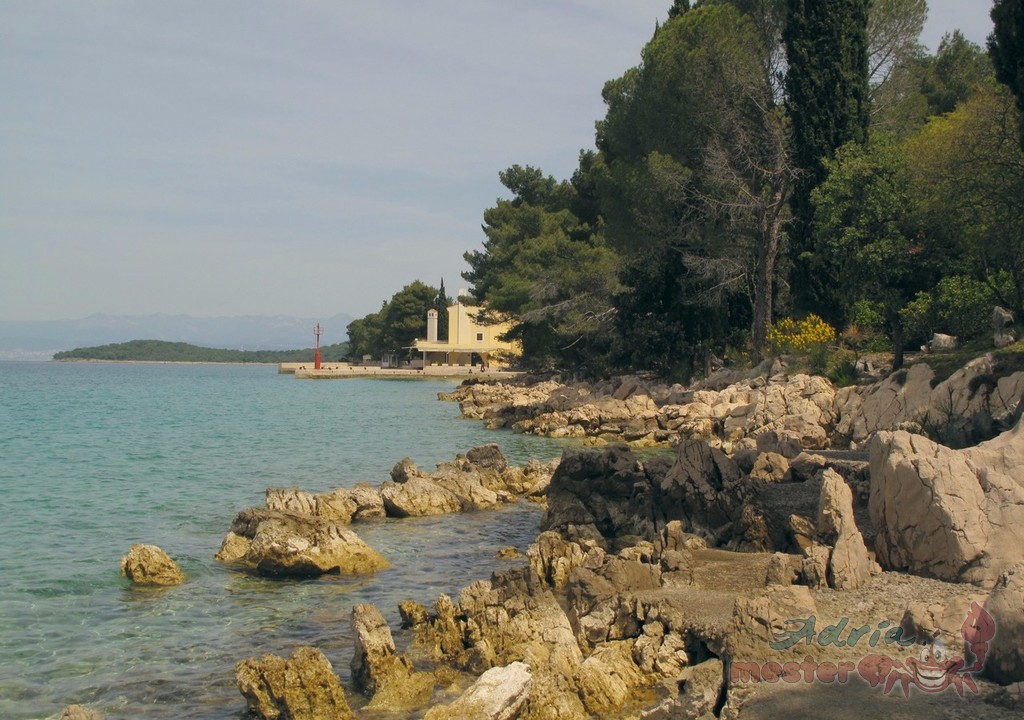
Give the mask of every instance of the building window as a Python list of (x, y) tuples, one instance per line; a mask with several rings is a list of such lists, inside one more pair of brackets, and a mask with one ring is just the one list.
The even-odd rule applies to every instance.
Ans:
[(477, 342), (483, 342), (484, 340), (484, 333), (480, 332), (476, 333), (476, 338)]

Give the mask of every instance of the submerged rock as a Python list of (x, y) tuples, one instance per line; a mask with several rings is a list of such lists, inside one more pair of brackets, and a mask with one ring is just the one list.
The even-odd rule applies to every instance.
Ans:
[(60, 715), (59, 720), (103, 720), (103, 716), (99, 713), (83, 705), (74, 704), (66, 707)]
[(371, 573), (389, 566), (387, 560), (363, 541), (353, 532), (332, 521), (312, 516), (253, 508), (238, 513), (216, 557), (219, 561), (238, 564), (265, 576), (274, 577), (310, 577), (330, 573), (359, 574)]
[(144, 585), (174, 586), (185, 582), (185, 576), (176, 562), (169, 557), (165, 551), (154, 545), (136, 544), (131, 546), (127, 555), (121, 559), (121, 573), (135, 584)]
[(342, 686), (329, 661), (320, 650), (310, 647), (299, 647), (287, 660), (272, 654), (240, 661), (236, 666), (236, 682), (241, 693), (245, 697), (248, 710), (264, 720), (320, 720), (324, 718), (335, 720), (348, 720), (353, 717)]

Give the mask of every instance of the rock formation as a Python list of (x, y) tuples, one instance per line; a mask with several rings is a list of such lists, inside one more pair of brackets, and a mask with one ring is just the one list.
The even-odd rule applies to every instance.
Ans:
[(514, 720), (518, 718), (527, 700), (533, 684), (532, 674), (528, 666), (521, 662), (513, 662), (506, 666), (492, 668), (483, 673), (454, 703), (432, 708), (424, 715), (424, 720)]
[(370, 709), (392, 712), (413, 710), (423, 707), (430, 699), (434, 686), (434, 678), (430, 673), (416, 672), (409, 658), (397, 652), (389, 626), (377, 608), (372, 605), (359, 604), (352, 608), (352, 628), (354, 640), (354, 652), (351, 664), (353, 682), (360, 691), (371, 697)]
[(1024, 423), (1019, 422), (1015, 428), (972, 449), (957, 451), (904, 431), (877, 433), (871, 444), (871, 486), (870, 509), (873, 524), (877, 528), (876, 547), (878, 560), (884, 567), (957, 582), (969, 582), (990, 588), (1004, 571), (1024, 559)]
[(251, 508), (241, 512), (236, 516), (217, 556), (221, 562), (237, 564), (269, 577), (308, 577), (331, 573), (361, 574), (374, 572), (389, 566), (387, 560), (361, 540), (356, 534), (335, 522), (318, 517), (288, 512)]
[(318, 720), (325, 718), (348, 720), (353, 717), (340, 681), (334, 673), (333, 668), (321, 651), (310, 647), (299, 647), (287, 660), (272, 654), (240, 661), (236, 666), (236, 684), (246, 700), (248, 710), (264, 720)]
[(121, 559), (121, 573), (134, 583), (140, 585), (174, 586), (185, 582), (185, 577), (179, 566), (160, 548), (154, 545), (136, 544), (130, 547), (128, 554)]
[(831, 547), (827, 564), (827, 581), (829, 586), (838, 590), (854, 589), (864, 586), (871, 577), (874, 563), (869, 556), (861, 533), (856, 525), (851, 491), (845, 480), (832, 469), (824, 469), (821, 474), (821, 492), (817, 525), (817, 533), (820, 541)]
[(1024, 561), (1010, 568), (1000, 576), (991, 594), (985, 603), (985, 610), (990, 613), (995, 622), (995, 634), (991, 641), (985, 661), (985, 674), (1001, 684), (1006, 684), (1024, 681)]

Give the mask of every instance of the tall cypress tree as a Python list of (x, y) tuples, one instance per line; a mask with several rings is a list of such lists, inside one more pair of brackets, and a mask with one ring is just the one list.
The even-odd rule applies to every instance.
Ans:
[(786, 77), (787, 104), (792, 124), (794, 160), (802, 173), (795, 186), (792, 198), (794, 217), (790, 233), (790, 247), (794, 264), (791, 282), (794, 298), (804, 309), (812, 309), (831, 319), (836, 319), (835, 309), (823, 306), (825, 294), (814, 271), (814, 247), (810, 231), (814, 210), (810, 194), (824, 179), (827, 173), (825, 164), (839, 147), (851, 141), (865, 144), (869, 127), (868, 48), (867, 24), (870, 0), (786, 0), (786, 23), (783, 34), (789, 68)]
[(996, 0), (991, 11), (994, 29), (988, 40), (988, 51), (993, 63), (998, 80), (1009, 87), (1015, 97), (1017, 106), (1022, 115), (1020, 142), (1024, 150), (1024, 0)]

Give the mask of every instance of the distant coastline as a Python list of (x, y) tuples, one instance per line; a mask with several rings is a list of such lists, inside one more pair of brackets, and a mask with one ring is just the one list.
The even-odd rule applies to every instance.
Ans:
[[(55, 361), (189, 363), (243, 364), (276, 364), (294, 362), (313, 362), (314, 348), (290, 350), (238, 350), (204, 347), (182, 342), (170, 342), (158, 340), (133, 340), (129, 342), (79, 348), (55, 353), (51, 359)], [(347, 351), (347, 343), (323, 346), (321, 351), (325, 359), (342, 358)]]

